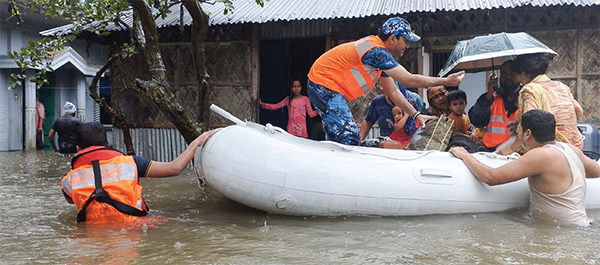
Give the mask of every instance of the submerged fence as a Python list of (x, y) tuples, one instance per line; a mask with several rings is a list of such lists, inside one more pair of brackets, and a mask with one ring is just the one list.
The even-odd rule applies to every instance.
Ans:
[[(136, 155), (157, 161), (164, 162), (169, 162), (173, 160), (187, 148), (187, 144), (177, 129), (173, 128), (136, 128), (130, 130), (133, 145)], [(126, 148), (124, 144), (122, 130), (114, 127), (112, 129), (112, 143), (114, 148), (123, 152), (126, 152)], [(192, 168), (192, 162), (187, 167)]]

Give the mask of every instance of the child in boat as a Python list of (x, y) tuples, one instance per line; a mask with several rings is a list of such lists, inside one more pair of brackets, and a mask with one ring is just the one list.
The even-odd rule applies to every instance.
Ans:
[(276, 110), (286, 106), (288, 107), (288, 121), (287, 130), (290, 134), (308, 139), (308, 134), (306, 126), (306, 114), (308, 114), (311, 118), (316, 116), (318, 112), (312, 108), (309, 98), (301, 94), (302, 87), (299, 80), (294, 80), (290, 89), (290, 95), (277, 104), (272, 104), (260, 102), (261, 109)]
[[(394, 131), (390, 135), (390, 139), (394, 141), (401, 142), (405, 149), (407, 148), (414, 134), (417, 130), (413, 130), (413, 134), (407, 134), (405, 128), (406, 123), (409, 116), (405, 114), (403, 110), (397, 106), (392, 108), (394, 120)], [(416, 122), (416, 129), (417, 129), (421, 126)]]
[(472, 126), (465, 112), (465, 108), (467, 104), (467, 97), (465, 92), (461, 90), (457, 89), (449, 92), (447, 96), (448, 103), (450, 107), (451, 113), (447, 116), (454, 121), (453, 126), (453, 135), (460, 135), (465, 136), (469, 138), (474, 141), (477, 141), (477, 136), (474, 131)]

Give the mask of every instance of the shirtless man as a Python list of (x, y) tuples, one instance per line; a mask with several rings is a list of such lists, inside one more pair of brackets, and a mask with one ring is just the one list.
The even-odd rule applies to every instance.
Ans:
[(453, 155), (462, 160), (473, 174), (480, 180), (489, 185), (498, 185), (528, 178), (531, 193), (530, 200), (530, 209), (533, 215), (545, 219), (555, 220), (561, 224), (569, 224), (588, 227), (589, 223), (584, 206), (586, 186), (585, 178), (595, 178), (600, 176), (600, 166), (594, 161), (587, 157), (575, 146), (555, 141), (555, 119), (551, 113), (536, 109), (523, 114), (521, 123), (517, 128), (518, 139), (521, 139), (521, 146), (528, 151), (525, 155), (499, 168), (491, 168), (478, 161), (462, 147), (453, 147), (449, 150)]

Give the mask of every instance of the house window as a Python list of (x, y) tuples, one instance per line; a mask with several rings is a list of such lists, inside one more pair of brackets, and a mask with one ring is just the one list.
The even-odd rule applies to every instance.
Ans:
[(438, 76), (438, 75), (441, 70), (445, 65), (450, 55), (451, 51), (434, 51), (432, 54), (432, 75), (434, 76)]

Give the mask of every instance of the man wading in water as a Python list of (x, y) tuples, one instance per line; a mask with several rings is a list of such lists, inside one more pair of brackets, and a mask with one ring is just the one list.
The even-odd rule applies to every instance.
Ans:
[(98, 223), (116, 223), (129, 221), (147, 215), (148, 209), (141, 195), (142, 188), (139, 184), (139, 177), (157, 178), (168, 177), (179, 175), (193, 157), (198, 147), (202, 146), (217, 130), (205, 132), (190, 143), (186, 150), (171, 162), (156, 162), (140, 156), (127, 156), (118, 151), (108, 148), (109, 144), (103, 125), (98, 122), (81, 124), (77, 133), (77, 156), (72, 159), (72, 169), (62, 180), (63, 194), (68, 202), (76, 204), (79, 211), (77, 218), (77, 222)]
[(453, 147), (448, 151), (458, 158), (462, 159), (471, 172), (480, 180), (489, 185), (497, 185), (511, 182), (527, 178), (530, 186), (530, 208), (533, 215), (545, 219), (555, 220), (560, 224), (571, 224), (581, 226), (588, 226), (589, 222), (585, 209), (585, 197), (586, 187), (585, 178), (596, 178), (600, 176), (600, 167), (597, 163), (586, 156), (576, 147), (572, 145), (555, 141), (555, 120), (553, 114), (537, 109), (526, 112), (517, 128), (517, 138), (527, 153), (515, 160), (498, 168), (492, 168), (478, 161), (462, 147)]

